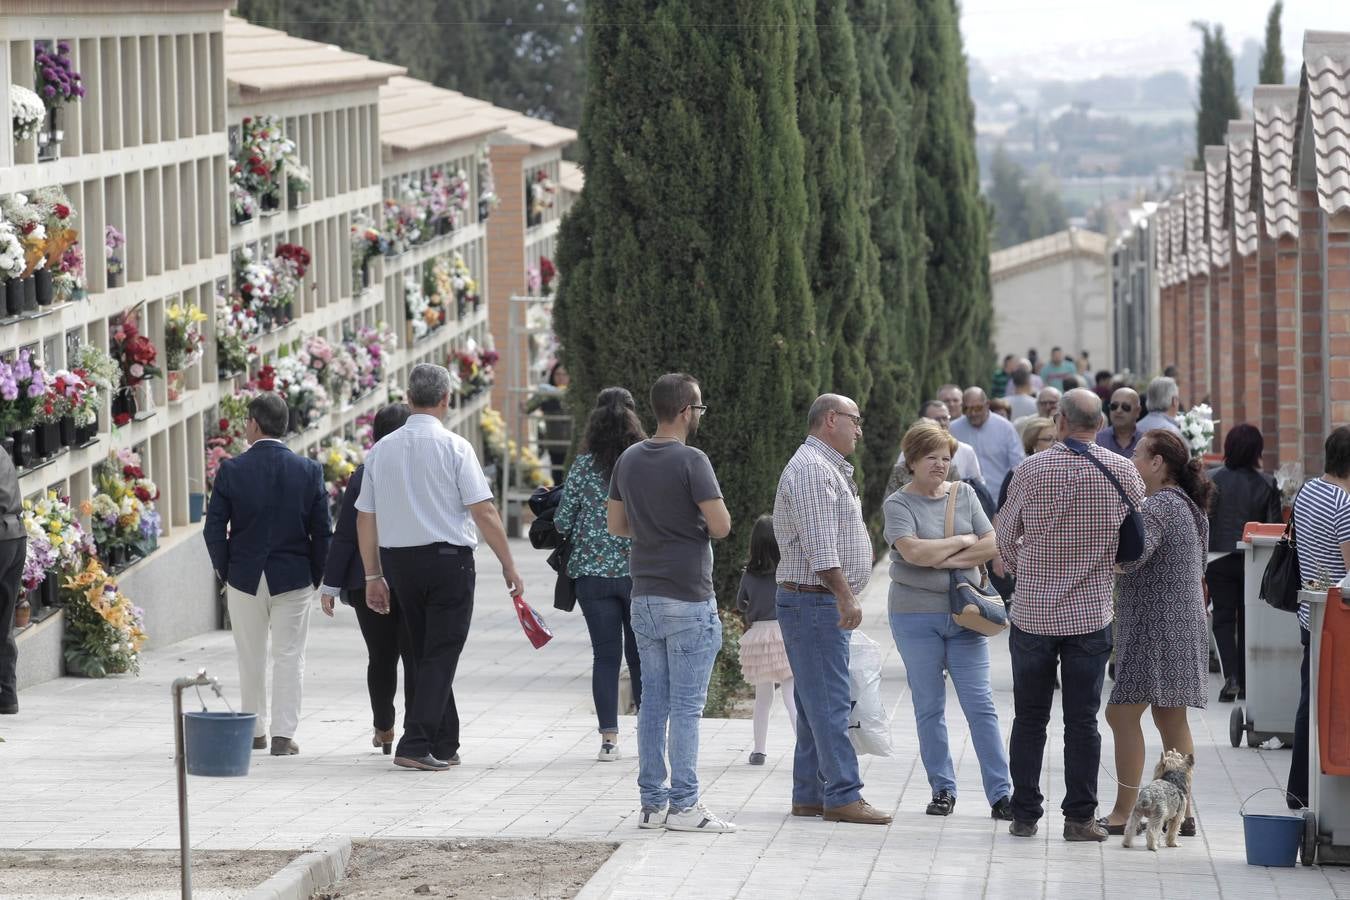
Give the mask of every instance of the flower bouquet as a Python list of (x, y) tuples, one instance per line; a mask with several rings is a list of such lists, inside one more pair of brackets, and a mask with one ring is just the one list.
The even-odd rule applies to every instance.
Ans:
[(469, 336), (463, 349), (451, 353), (447, 366), (458, 374), (458, 392), (462, 400), (469, 400), (491, 387), (494, 381), (494, 367), (499, 357), (496, 351), (480, 347), (473, 338)]
[(0, 434), (4, 435), (4, 444), (12, 456), (15, 467), (21, 469), (36, 464), (42, 456), (39, 452), (35, 427), (44, 411), (44, 400), (47, 389), (47, 375), (41, 361), (26, 348), (20, 350), (12, 362), (0, 361)]
[(387, 249), (386, 240), (379, 230), (375, 228), (369, 217), (363, 213), (356, 213), (353, 217), (350, 233), (354, 293), (358, 293), (370, 286), (369, 261), (374, 257), (384, 254)]
[(309, 251), (301, 245), (287, 243), (279, 245), (271, 266), (276, 278), (275, 303), (280, 312), (280, 317), (283, 324), (293, 319), (293, 305), (303, 286), (303, 280), (312, 259)]
[(232, 224), (239, 225), (251, 220), (257, 211), (257, 202), (246, 183), (242, 162), (230, 158), (229, 163), (230, 184), (229, 194)]
[(285, 171), (288, 195), (288, 208), (293, 210), (299, 208), (303, 205), (301, 195), (310, 192), (312, 185), (311, 169), (299, 162), (298, 158), (289, 158), (285, 164)]
[(144, 474), (139, 453), (128, 448), (114, 452), (95, 468), (96, 492), (89, 512), (94, 539), (100, 558), (113, 569), (125, 563), (134, 555), (144, 556), (155, 549), (160, 531), (160, 519), (154, 505), (159, 495), (158, 486)]
[(546, 170), (538, 169), (532, 177), (527, 177), (527, 193), (530, 203), (527, 225), (534, 226), (542, 223), (545, 212), (553, 208), (556, 196), (556, 185), (549, 176)]
[[(56, 427), (56, 439), (62, 447), (74, 446), (77, 442), (76, 413), (82, 409), (86, 402), (86, 396), (92, 389), (80, 371), (58, 370), (47, 378), (47, 391), (43, 400), (43, 413), (40, 419), (45, 423), (50, 423)], [(52, 439), (49, 434), (43, 437), (44, 442)]]
[(61, 302), (84, 299), (86, 295), (85, 266), (84, 252), (81, 244), (77, 242), (71, 245), (62, 255), (54, 275), (54, 287), (57, 299)]
[(501, 201), (495, 191), (495, 183), (490, 160), (485, 154), (479, 158), (478, 167), (479, 196), (478, 203), (478, 219), (480, 223), (485, 223), (493, 210), (499, 206)]
[(1214, 438), (1216, 420), (1212, 418), (1213, 410), (1209, 405), (1201, 403), (1195, 406), (1185, 413), (1176, 417), (1176, 422), (1181, 431), (1181, 436), (1189, 448), (1192, 458), (1198, 458), (1209, 452)]
[(240, 391), (221, 398), (219, 405), (220, 417), (212, 428), (208, 430), (205, 442), (206, 447), (205, 474), (207, 491), (212, 487), (221, 462), (239, 455), (249, 448), (245, 435), (245, 427), (248, 416), (248, 404), (254, 395), (251, 391)]
[(183, 372), (198, 362), (202, 358), (205, 339), (201, 325), (208, 317), (194, 305), (175, 303), (166, 308), (165, 335), (165, 357), (167, 394), (170, 401), (176, 401), (181, 397)]
[(317, 452), (317, 458), (322, 464), (326, 489), (328, 494), (333, 518), (335, 521), (341, 506), (342, 495), (352, 475), (363, 460), (364, 453), (361, 447), (340, 437), (334, 437), (325, 441)]
[(246, 246), (236, 250), (233, 259), (234, 290), (241, 303), (255, 314), (259, 321), (261, 330), (270, 331), (277, 318), (279, 278), (273, 261), (255, 262), (252, 249)]
[(139, 653), (147, 638), (143, 623), (143, 611), (132, 603), (119, 589), (116, 581), (110, 577), (96, 558), (90, 558), (84, 568), (62, 582), (61, 600), (65, 613), (65, 635), (63, 651), (69, 673), (93, 677), (139, 671)]
[[(289, 431), (298, 432), (306, 430), (331, 410), (331, 401), (327, 392), (315, 374), (298, 354), (279, 358), (274, 366), (266, 366), (259, 374), (259, 389), (276, 391), (285, 399), (290, 411)], [(266, 386), (267, 381), (271, 383), (271, 387)]]
[(23, 244), (13, 225), (7, 221), (0, 220), (0, 276), (5, 279), (4, 310), (7, 316), (18, 316), (23, 312), (24, 292), (23, 278), (25, 269), (25, 256)]
[(409, 327), (409, 344), (425, 337), (435, 328), (439, 328), (442, 323), (442, 307), (433, 307), (422, 287), (411, 274), (404, 278), (405, 298), (405, 312)]
[(257, 347), (252, 342), (261, 331), (261, 325), (253, 309), (221, 294), (216, 295), (216, 322), (218, 378), (224, 378), (247, 371), (250, 364), (256, 357)]
[(105, 227), (105, 254), (107, 278), (107, 283), (109, 288), (121, 286), (124, 270), (124, 265), (121, 253), (126, 244), (126, 239), (123, 233), (115, 226), (110, 224)]
[(120, 382), (121, 370), (117, 361), (99, 347), (88, 343), (81, 343), (75, 354), (76, 371), (80, 373), (87, 387), (79, 406), (74, 412), (77, 428), (77, 442), (81, 444), (89, 443), (97, 434), (97, 417), (103, 396), (113, 397)]
[(38, 134), (46, 116), (46, 108), (37, 94), (23, 86), (11, 83), (10, 93), (12, 127), (15, 143), (29, 140)]
[(151, 405), (149, 391), (141, 387), (154, 377), (160, 375), (161, 371), (155, 364), (158, 352), (153, 343), (140, 331), (136, 321), (138, 306), (122, 313), (111, 336), (110, 355), (120, 364), (122, 375), (122, 387), (114, 398), (113, 422), (118, 426), (125, 425), (135, 417), (139, 409), (149, 409)]
[(242, 183), (260, 202), (263, 213), (278, 210), (280, 203), (280, 172), (286, 160), (294, 155), (296, 148), (294, 142), (286, 137), (279, 117), (268, 115), (256, 117), (245, 117), (242, 122)]
[(70, 44), (66, 41), (58, 41), (54, 50), (49, 42), (36, 43), (34, 56), (36, 93), (40, 96), (47, 109), (48, 127), (38, 132), (39, 161), (55, 160), (59, 155), (59, 146), (64, 137), (59, 118), (60, 110), (64, 104), (82, 98), (85, 94), (81, 76), (73, 67)]

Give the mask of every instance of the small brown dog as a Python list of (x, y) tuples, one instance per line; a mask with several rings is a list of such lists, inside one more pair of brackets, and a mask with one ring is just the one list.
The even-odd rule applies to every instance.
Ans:
[(1141, 819), (1147, 819), (1147, 849), (1157, 851), (1158, 838), (1164, 826), (1167, 831), (1166, 846), (1176, 848), (1178, 835), (1190, 800), (1194, 759), (1193, 754), (1183, 754), (1174, 750), (1167, 750), (1162, 755), (1153, 773), (1153, 781), (1141, 789), (1124, 831), (1123, 847), (1131, 848), (1133, 836), (1137, 833)]

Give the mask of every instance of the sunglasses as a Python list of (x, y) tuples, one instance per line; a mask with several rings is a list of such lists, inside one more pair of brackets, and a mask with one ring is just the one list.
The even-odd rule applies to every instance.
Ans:
[(863, 416), (851, 414), (838, 410), (833, 411), (838, 415), (845, 416), (853, 422), (855, 426), (861, 428), (863, 424)]
[(1109, 410), (1114, 411), (1121, 410), (1119, 411), (1131, 412), (1134, 408), (1132, 404), (1127, 402), (1111, 402), (1109, 405)]

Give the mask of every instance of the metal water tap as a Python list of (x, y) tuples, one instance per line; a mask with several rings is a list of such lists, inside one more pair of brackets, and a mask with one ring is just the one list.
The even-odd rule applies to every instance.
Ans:
[(181, 899), (192, 900), (192, 886), (190, 844), (188, 817), (185, 749), (182, 701), (182, 691), (189, 687), (209, 686), (219, 698), (225, 698), (218, 678), (207, 674), (205, 668), (200, 668), (193, 677), (179, 677), (172, 682), (171, 693), (173, 698), (175, 737), (175, 765), (177, 778), (180, 836)]

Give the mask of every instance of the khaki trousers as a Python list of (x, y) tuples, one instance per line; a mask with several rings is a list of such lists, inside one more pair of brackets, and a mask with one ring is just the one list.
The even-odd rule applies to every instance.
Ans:
[(273, 737), (294, 738), (300, 717), (305, 649), (307, 641), (312, 586), (274, 595), (270, 594), (264, 574), (255, 596), (227, 586), (227, 603), (238, 660), (242, 711), (257, 713), (254, 735), (259, 738), (267, 733), (267, 665), (270, 634), (273, 684), (271, 711)]

